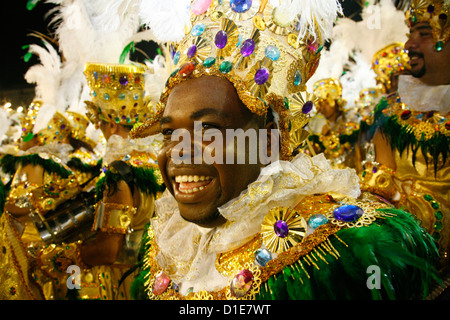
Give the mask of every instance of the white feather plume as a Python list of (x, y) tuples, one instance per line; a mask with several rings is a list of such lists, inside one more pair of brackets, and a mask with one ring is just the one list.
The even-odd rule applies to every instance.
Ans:
[(140, 9), (140, 18), (142, 23), (150, 28), (156, 38), (160, 42), (176, 42), (181, 40), (185, 34), (185, 27), (190, 25), (190, 0), (167, 0), (163, 1), (159, 0), (141, 0)]
[(288, 8), (292, 15), (300, 15), (299, 35), (299, 39), (304, 38), (307, 33), (316, 37), (317, 30), (320, 34), (323, 40), (330, 39), (332, 32), (333, 24), (337, 15), (342, 15), (342, 8), (338, 0), (283, 0), (279, 6), (281, 8), (283, 7)]
[(35, 84), (35, 99), (41, 100), (48, 104), (52, 104), (56, 105), (59, 101), (59, 87), (61, 76), (61, 59), (56, 49), (46, 42), (44, 42), (44, 46), (40, 46), (35, 44), (30, 45), (29, 51), (39, 57), (40, 63), (30, 67), (25, 74), (25, 80), (31, 84)]
[(170, 71), (163, 56), (157, 55), (152, 62), (146, 61), (147, 70), (144, 75), (145, 79), (145, 94), (150, 97), (151, 100), (154, 105), (159, 101), (161, 94), (164, 90), (166, 81), (169, 77)]

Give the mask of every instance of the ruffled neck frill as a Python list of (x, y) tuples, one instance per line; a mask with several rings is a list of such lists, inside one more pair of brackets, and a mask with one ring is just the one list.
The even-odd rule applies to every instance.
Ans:
[(112, 135), (108, 140), (106, 145), (104, 154), (103, 161), (106, 164), (110, 163), (116, 160), (121, 160), (125, 156), (130, 154), (134, 151), (139, 152), (145, 152), (151, 154), (157, 154), (160, 145), (161, 137), (160, 135), (156, 135), (138, 139), (124, 138), (118, 135)]
[(217, 254), (230, 251), (239, 248), (255, 237), (260, 232), (262, 222), (269, 210), (277, 206), (294, 206), (304, 197), (319, 193), (334, 192), (357, 198), (360, 194), (359, 179), (354, 169), (333, 169), (323, 154), (312, 157), (304, 154), (300, 154), (290, 161), (277, 161), (263, 168), (257, 180), (249, 185), (238, 197), (218, 208), (219, 212), (226, 218), (227, 222), (221, 226), (209, 229), (200, 227), (183, 219), (179, 212), (177, 203), (173, 196), (167, 192), (156, 202), (156, 218), (152, 220), (152, 226), (159, 252), (156, 258), (158, 264), (169, 278), (180, 285), (180, 293), (185, 294), (188, 289), (196, 292), (201, 290), (214, 291), (221, 289), (229, 284), (229, 279), (218, 272), (215, 267)]
[(450, 112), (450, 85), (442, 85), (432, 86), (425, 84), (418, 79), (411, 76), (405, 76), (399, 76), (398, 92), (401, 99), (410, 109), (422, 112), (433, 111), (437, 111), (444, 116)]

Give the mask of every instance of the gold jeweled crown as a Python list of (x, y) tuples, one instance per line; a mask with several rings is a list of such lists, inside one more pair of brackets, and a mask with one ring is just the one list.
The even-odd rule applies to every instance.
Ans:
[(441, 51), (444, 45), (450, 37), (450, 20), (449, 16), (450, 12), (450, 0), (412, 0), (410, 9), (406, 13), (406, 23), (410, 28), (418, 23), (424, 22), (428, 22), (432, 29), (433, 39), (435, 43), (435, 51)]
[(313, 86), (314, 95), (319, 99), (325, 100), (329, 99), (336, 100), (342, 100), (342, 86), (341, 82), (337, 79), (333, 78), (325, 78), (327, 79), (322, 79), (315, 82)]
[(391, 75), (398, 75), (409, 69), (409, 59), (408, 54), (404, 47), (404, 43), (399, 42), (395, 42), (388, 45), (377, 51), (374, 55), (372, 59), (372, 68), (376, 75), (376, 81), (386, 87), (386, 89), (390, 89), (391, 85)]
[(40, 100), (34, 100), (27, 109), (27, 113), (21, 118), (22, 134), (22, 140), (26, 142), (32, 139), (36, 135), (41, 144), (45, 145), (51, 143), (63, 143), (66, 138), (70, 135), (71, 127), (70, 121), (62, 114), (56, 111), (45, 127), (37, 132), (33, 132), (36, 122), (37, 117), (43, 104)]
[(37, 100), (36, 100), (31, 102), (31, 103), (27, 109), (26, 113), (21, 117), (22, 137), (22, 141), (26, 142), (32, 139), (34, 136), (33, 130), (37, 115), (42, 104), (42, 102)]
[(57, 111), (48, 123), (46, 127), (40, 130), (37, 134), (39, 141), (44, 145), (51, 143), (59, 143), (57, 144), (65, 143), (64, 139), (68, 138), (71, 132), (71, 125), (69, 120), (61, 113)]
[(90, 121), (94, 124), (101, 120), (109, 122), (113, 122), (124, 125), (132, 125), (152, 118), (152, 113), (149, 100), (144, 97), (145, 93), (144, 89), (145, 83), (144, 77), (145, 67), (141, 65), (107, 64), (97, 63), (86, 63), (84, 71), (85, 76), (90, 89), (91, 101), (85, 101), (88, 112), (87, 115)]
[[(288, 159), (304, 138), (303, 127), (309, 122), (309, 113), (317, 99), (306, 91), (306, 83), (316, 70), (324, 42), (340, 9), (339, 3), (333, 0), (327, 1), (328, 7), (334, 7), (331, 14), (324, 14), (324, 7), (308, 11), (297, 11), (303, 5), (301, 1), (283, 2), (284, 6), (271, 7), (266, 1), (215, 1), (195, 0), (191, 6), (191, 27), (187, 28), (185, 37), (175, 45), (172, 53), (174, 70), (168, 80), (157, 107), (157, 113), (161, 115), (172, 88), (180, 82), (205, 75), (213, 75), (228, 79), (235, 87), (239, 97), (249, 110), (258, 115), (265, 115), (269, 107), (279, 115), (280, 121), (278, 125), (281, 135), (281, 159)], [(143, 137), (149, 135), (157, 118), (133, 129), (131, 133), (131, 137)], [(309, 9), (316, 4), (308, 0)], [(289, 3), (296, 8), (290, 7)]]

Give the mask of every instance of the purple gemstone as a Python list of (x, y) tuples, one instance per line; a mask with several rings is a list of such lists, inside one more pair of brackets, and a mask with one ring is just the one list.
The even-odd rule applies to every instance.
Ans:
[(429, 13), (433, 13), (434, 11), (434, 6), (433, 5), (429, 5), (427, 8), (427, 12)]
[(256, 83), (256, 84), (261, 85), (265, 83), (268, 80), (269, 76), (269, 70), (265, 68), (261, 68), (256, 71), (254, 79)]
[(289, 228), (286, 222), (282, 220), (278, 220), (274, 225), (274, 230), (277, 236), (281, 238), (285, 238), (288, 234), (289, 230)]
[(215, 44), (217, 48), (222, 49), (226, 46), (228, 38), (227, 34), (225, 31), (221, 30), (219, 31), (218, 31), (215, 37)]
[(189, 59), (193, 58), (196, 54), (197, 53), (197, 49), (196, 45), (192, 45), (188, 50), (187, 52), (187, 56)]
[(60, 129), (64, 130), (66, 127), (65, 123), (64, 125), (63, 123), (60, 127)]
[(303, 105), (302, 109), (302, 113), (305, 114), (307, 114), (312, 110), (313, 106), (313, 105), (312, 101), (308, 101)]
[(375, 165), (372, 169), (372, 172), (375, 173), (379, 170), (377, 168)]
[(121, 76), (119, 80), (119, 82), (120, 84), (125, 86), (126, 85), (128, 84), (128, 80), (126, 76)]
[(242, 55), (242, 56), (246, 57), (251, 55), (254, 51), (255, 47), (255, 43), (253, 39), (248, 39), (243, 42), (243, 43), (240, 50)]

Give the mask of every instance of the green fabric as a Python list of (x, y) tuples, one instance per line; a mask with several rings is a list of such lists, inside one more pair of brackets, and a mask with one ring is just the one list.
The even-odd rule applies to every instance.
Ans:
[[(315, 300), (326, 299), (330, 300), (341, 299), (420, 299), (425, 298), (431, 285), (439, 281), (438, 272), (434, 267), (438, 260), (438, 252), (432, 238), (421, 228), (412, 215), (401, 210), (393, 209), (379, 209), (396, 215), (389, 218), (380, 218), (368, 226), (357, 228), (349, 228), (340, 230), (337, 235), (345, 244), (340, 241), (334, 236), (329, 237), (332, 244), (341, 256), (337, 259), (330, 254), (323, 255), (327, 263), (319, 259), (315, 262), (319, 269), (302, 261), (303, 269), (300, 264), (301, 259), (292, 265), (285, 267), (283, 271), (269, 278), (268, 282), (262, 284), (257, 299), (262, 300)], [(145, 286), (145, 278), (150, 270), (141, 269), (139, 275), (134, 280), (131, 292), (133, 299), (146, 299)], [(367, 270), (369, 266), (379, 267), (381, 287), (368, 290), (367, 281), (373, 273)], [(143, 239), (143, 243), (148, 243), (147, 239)], [(150, 250), (147, 246), (143, 250)]]

